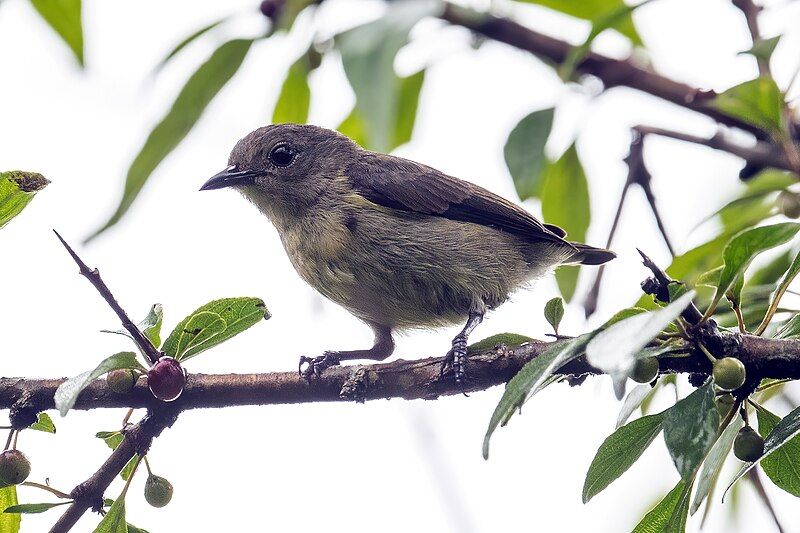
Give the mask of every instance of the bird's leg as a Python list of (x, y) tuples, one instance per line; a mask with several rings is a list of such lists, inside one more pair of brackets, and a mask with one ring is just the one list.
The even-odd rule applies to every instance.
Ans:
[(349, 360), (369, 359), (378, 361), (382, 361), (391, 355), (395, 347), (390, 328), (375, 324), (370, 324), (375, 334), (375, 343), (370, 349), (343, 351), (326, 351), (322, 356), (314, 357), (301, 356), (299, 363), (299, 374), (307, 379), (313, 377), (319, 377), (324, 370), (332, 366), (339, 365), (342, 361)]
[(444, 375), (447, 367), (450, 366), (456, 383), (462, 385), (466, 375), (467, 343), (469, 334), (482, 322), (484, 315), (484, 311), (471, 311), (464, 327), (460, 333), (453, 338), (451, 350), (447, 354), (443, 362), (440, 375)]

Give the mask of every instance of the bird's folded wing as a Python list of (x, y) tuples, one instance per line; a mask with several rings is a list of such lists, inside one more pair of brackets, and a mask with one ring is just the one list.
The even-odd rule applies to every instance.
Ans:
[(511, 202), (478, 186), (447, 175), (427, 166), (397, 157), (366, 154), (348, 168), (345, 173), (355, 191), (373, 203), (386, 207), (483, 225), (516, 235), (527, 240), (557, 242), (572, 246), (563, 239), (565, 232), (557, 226), (542, 223), (529, 213)]

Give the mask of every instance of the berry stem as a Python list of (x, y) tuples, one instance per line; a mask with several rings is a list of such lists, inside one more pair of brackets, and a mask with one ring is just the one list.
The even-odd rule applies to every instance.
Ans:
[(59, 498), (66, 499), (70, 500), (70, 502), (64, 502), (64, 504), (72, 502), (72, 497), (68, 494), (53, 488), (48, 485), (42, 484), (35, 482), (26, 481), (20, 484), (26, 486), (38, 488), (44, 490), (53, 494)]
[(698, 346), (705, 356), (708, 358), (712, 365), (716, 363), (717, 360), (708, 350), (701, 342), (698, 342)]
[(143, 456), (145, 466), (148, 472), (148, 475), (151, 476), (153, 475), (147, 456)]

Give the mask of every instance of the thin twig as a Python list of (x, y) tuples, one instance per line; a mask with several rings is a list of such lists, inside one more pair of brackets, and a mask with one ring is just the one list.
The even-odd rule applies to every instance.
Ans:
[(749, 163), (758, 167), (767, 166), (797, 172), (797, 167), (791, 164), (784, 151), (779, 147), (767, 141), (756, 141), (752, 146), (746, 146), (732, 140), (722, 131), (717, 131), (712, 137), (704, 137), (653, 126), (639, 125), (633, 128), (644, 136), (650, 134), (674, 139), (707, 147), (716, 150), (726, 152), (741, 158)]
[[(655, 197), (651, 186), (652, 176), (644, 163), (643, 148), (644, 135), (634, 129), (633, 136), (630, 146), (629, 153), (624, 160), (628, 167), (628, 172), (608, 238), (606, 248), (610, 248), (618, 226), (625, 200), (631, 186), (635, 184), (641, 187), (652, 212), (661, 235), (671, 255), (675, 256), (674, 248), (669, 238), (664, 224), (657, 207)], [(605, 267), (601, 266), (597, 271), (591, 288), (587, 294), (583, 304), (585, 314), (587, 318), (595, 312), (599, 298), (601, 285)]]
[[(590, 317), (596, 310), (599, 299), (600, 289), (605, 270), (606, 265), (602, 265), (596, 270), (595, 278), (591, 287), (584, 300), (583, 305), (586, 318)], [(631, 185), (631, 180), (627, 178), (622, 190), (613, 222), (606, 243), (606, 248), (610, 248), (620, 220), (625, 200)]]
[[(740, 10), (744, 15), (751, 37), (754, 47), (763, 41), (759, 27), (758, 16), (762, 8), (754, 3), (752, 0), (732, 0), (732, 4)], [(760, 57), (756, 57), (760, 76), (771, 77), (769, 61)]]
[(21, 485), (38, 488), (44, 490), (53, 494), (59, 498), (64, 499), (71, 499), (71, 496), (48, 485), (29, 481), (25, 481)]
[(91, 269), (86, 264), (67, 243), (57, 231), (53, 230), (56, 235), (80, 269), (80, 274), (87, 278), (117, 315), (126, 331), (130, 334), (134, 341), (142, 352), (153, 365), (161, 356), (161, 354), (131, 320), (127, 314), (119, 304), (101, 277), (98, 269)]

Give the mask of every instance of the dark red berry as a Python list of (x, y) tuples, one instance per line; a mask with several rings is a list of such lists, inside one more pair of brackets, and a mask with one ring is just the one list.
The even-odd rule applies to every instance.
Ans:
[(0, 456), (0, 486), (16, 485), (21, 483), (26, 480), (30, 472), (31, 466), (30, 462), (23, 453), (14, 449), (4, 451)]
[(263, 0), (260, 5), (260, 10), (263, 15), (268, 18), (274, 18), (279, 9), (280, 4), (279, 0)]
[(186, 382), (186, 376), (184, 371), (179, 362), (173, 358), (168, 356), (163, 356), (150, 369), (147, 376), (149, 389), (155, 397), (163, 401), (172, 401), (178, 398), (182, 392)]

